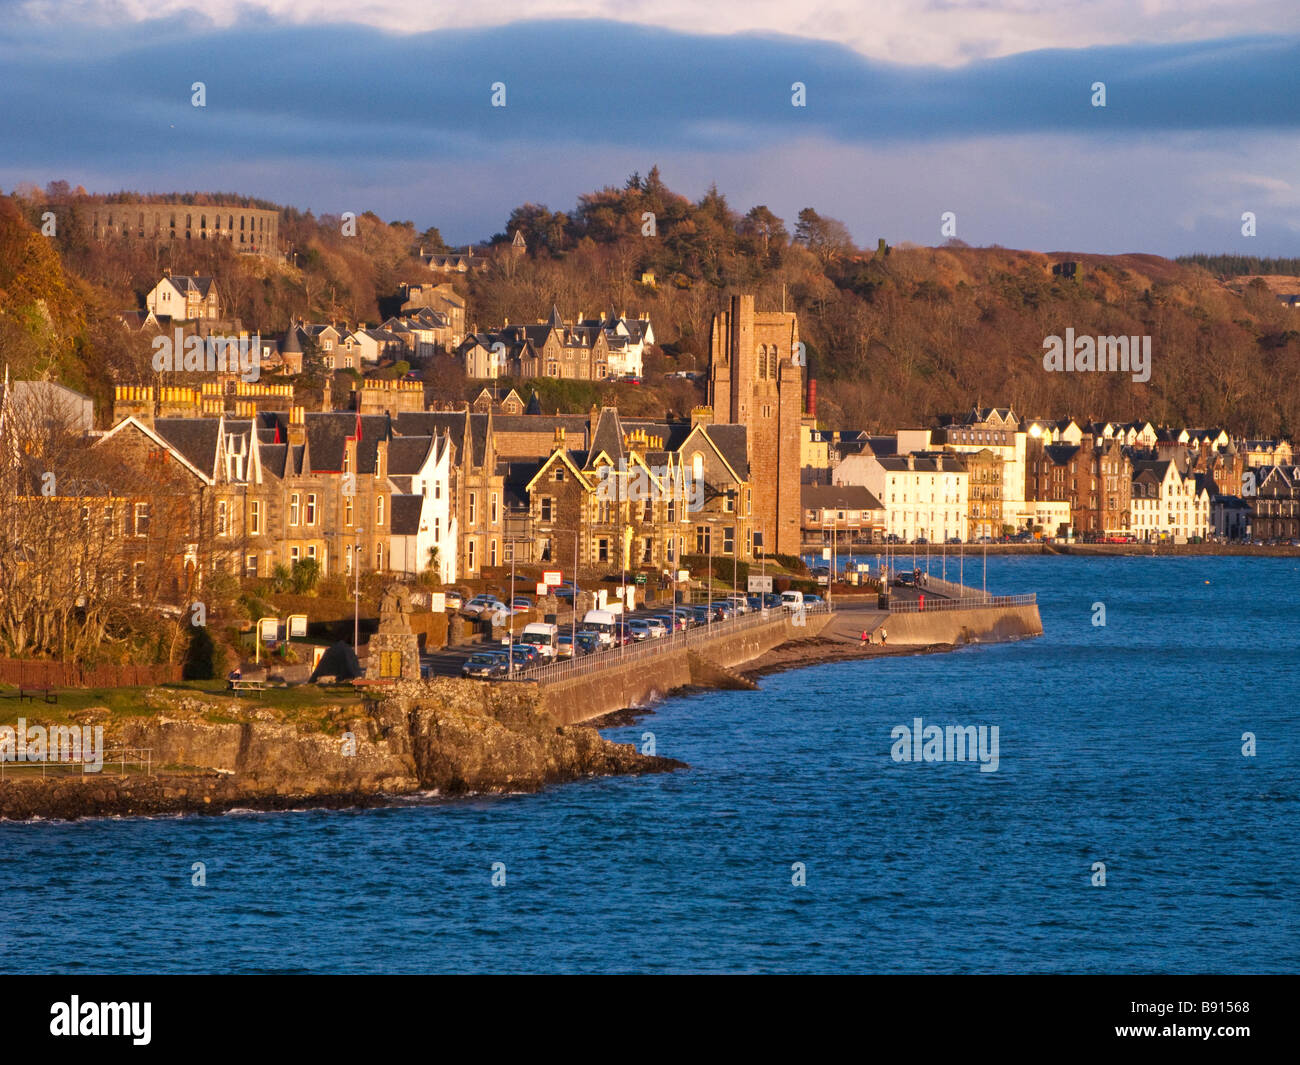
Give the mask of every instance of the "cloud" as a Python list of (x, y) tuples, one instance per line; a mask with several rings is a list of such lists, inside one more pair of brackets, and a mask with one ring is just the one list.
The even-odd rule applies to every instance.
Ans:
[(624, 0), (497, 0), (491, 5), (431, 4), (426, 0), (23, 0), (15, 6), (31, 20), (61, 27), (77, 24), (113, 26), (184, 14), (187, 25), (208, 18), (223, 26), (276, 20), (306, 26), (345, 21), (398, 33), (489, 27), (534, 20), (603, 19), (667, 28), (695, 35), (754, 32), (837, 41), (862, 55), (894, 62), (946, 66), (1029, 51), (1164, 41), (1171, 42), (1295, 31), (1300, 25), (1293, 0), (1146, 0), (1138, 5), (1129, 0), (959, 0), (808, 0), (796, 5), (787, 0), (720, 0), (704, 5), (695, 0), (660, 0), (650, 5), (630, 5)]
[[(171, 17), (137, 25), (0, 31), (0, 61), (7, 71), (5, 107), (0, 108), (0, 182), (67, 180), (100, 189), (237, 191), (325, 211), (364, 210), (441, 226), (456, 240), (478, 239), (500, 228), (510, 207), (529, 199), (568, 208), (579, 193), (658, 163), (689, 192), (714, 180), (739, 203), (765, 202), (789, 216), (808, 203), (845, 218), (858, 237), (936, 241), (939, 212), (958, 209), (963, 240), (1091, 250), (1186, 250), (1244, 209), (1262, 209), (1260, 239), (1294, 244), (1300, 221), (1292, 180), (1300, 112), (1293, 90), (1300, 38), (1270, 37), (1032, 52), (950, 68), (881, 62), (835, 43), (769, 35), (701, 36), (612, 22), (561, 21), (397, 35), (354, 25), (301, 26), (241, 20), (219, 27)], [(1091, 85), (1106, 81), (1108, 107), (1091, 107)], [(791, 107), (791, 85), (806, 83), (808, 107)], [(507, 107), (491, 107), (491, 85), (506, 83)], [(191, 107), (191, 85), (205, 82), (207, 107)]]

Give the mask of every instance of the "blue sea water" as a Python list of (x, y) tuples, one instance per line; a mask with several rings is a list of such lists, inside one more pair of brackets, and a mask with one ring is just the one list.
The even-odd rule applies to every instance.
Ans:
[[(375, 810), (0, 825), (0, 969), (10, 972), (1057, 972), (1271, 972), (1300, 970), (1300, 713), (1296, 698), (1300, 561), (1283, 558), (989, 558), (989, 591), (1039, 593), (1044, 638), (942, 654), (820, 666), (764, 678), (761, 692), (715, 692), (668, 701), (635, 725), (607, 731), (691, 763), (676, 774), (585, 781), (541, 793)], [(999, 726), (999, 770), (982, 774), (975, 762), (900, 764), (890, 759), (891, 729), (919, 717), (928, 723)], [(193, 862), (206, 863), (206, 887), (191, 885)], [(1093, 886), (1093, 863), (1105, 862), (1106, 886)], [(1256, 736), (1256, 756), (1242, 756), (1243, 733)], [(792, 884), (794, 862), (805, 865), (806, 887)], [(505, 886), (490, 883), (496, 862), (505, 863)]]

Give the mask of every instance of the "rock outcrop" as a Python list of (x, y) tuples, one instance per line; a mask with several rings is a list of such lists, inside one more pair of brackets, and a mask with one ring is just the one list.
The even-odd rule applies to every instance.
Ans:
[[(153, 775), (115, 773), (110, 765), (101, 774), (40, 777), (31, 767), (10, 772), (0, 786), (0, 817), (14, 819), (213, 812), (239, 807), (274, 809), (376, 805), (397, 796), (434, 792), (439, 795), (538, 790), (548, 785), (592, 776), (663, 771), (685, 767), (675, 760), (641, 754), (631, 745), (612, 743), (587, 726), (561, 727), (542, 709), (535, 684), (487, 684), (451, 679), (396, 684), (381, 702), (326, 708), (310, 726), (284, 722), (274, 712), (253, 706), (238, 708), (188, 695), (165, 711), (117, 722), (105, 718), (107, 746), (150, 749)], [(223, 715), (241, 714), (246, 720), (213, 721), (215, 704)]]

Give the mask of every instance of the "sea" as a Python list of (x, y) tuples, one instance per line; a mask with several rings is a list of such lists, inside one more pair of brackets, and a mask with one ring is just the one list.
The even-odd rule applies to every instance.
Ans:
[[(944, 653), (825, 664), (764, 677), (759, 692), (713, 692), (669, 699), (607, 737), (688, 762), (690, 769), (662, 775), (588, 780), (525, 794), (394, 804), (391, 808), (0, 824), (0, 970), (17, 973), (717, 973), (1262, 973), (1300, 970), (1300, 708), (1298, 701), (1300, 558), (989, 557), (987, 565), (967, 556), (964, 579), (998, 594), (1037, 592), (1043, 637)], [(998, 761), (902, 759), (898, 735), (926, 725), (998, 728)]]

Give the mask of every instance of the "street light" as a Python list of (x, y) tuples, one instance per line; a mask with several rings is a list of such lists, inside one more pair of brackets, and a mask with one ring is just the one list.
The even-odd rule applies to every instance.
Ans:
[(360, 556), (359, 550), (361, 534), (365, 531), (358, 526), (355, 531), (353, 556), (354, 580), (354, 654), (359, 652), (359, 594)]

